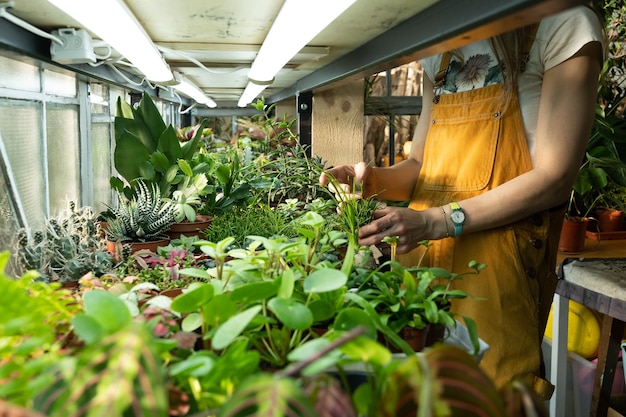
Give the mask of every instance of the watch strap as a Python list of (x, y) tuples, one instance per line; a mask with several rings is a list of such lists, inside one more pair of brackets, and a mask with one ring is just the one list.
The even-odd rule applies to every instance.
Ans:
[[(461, 235), (463, 227), (463, 222), (459, 223), (455, 222), (451, 213), (451, 218), (454, 228), (454, 235), (455, 237)], [(462, 211), (462, 210), (458, 202), (451, 202), (450, 205), (453, 214), (456, 211)]]

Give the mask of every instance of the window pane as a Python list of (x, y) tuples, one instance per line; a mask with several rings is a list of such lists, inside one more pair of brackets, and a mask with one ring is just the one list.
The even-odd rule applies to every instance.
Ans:
[(46, 70), (44, 71), (45, 79), (45, 93), (60, 96), (73, 97), (77, 97), (77, 89), (76, 78), (72, 75), (68, 75), (52, 71)]
[(0, 133), (9, 159), (9, 163), (12, 174), (15, 179), (17, 188), (27, 221), (30, 226), (38, 226), (43, 220), (45, 213), (45, 190), (43, 168), (42, 126), (41, 122), (42, 118), (41, 104), (16, 101), (0, 103)]
[(0, 56), (0, 87), (11, 88), (11, 89), (34, 92), (41, 92), (40, 84), (39, 70), (36, 66), (26, 63), (13, 60), (12, 59)]
[(47, 108), (47, 142), (50, 203), (50, 214), (55, 215), (66, 208), (68, 199), (79, 203), (80, 196), (79, 192), (80, 176), (78, 126), (78, 107), (71, 105), (63, 105), (48, 103)]
[(94, 211), (98, 213), (107, 209), (106, 205), (112, 204), (111, 191), (109, 180), (111, 176), (111, 143), (110, 124), (102, 123), (92, 123), (92, 144), (93, 183), (94, 205)]

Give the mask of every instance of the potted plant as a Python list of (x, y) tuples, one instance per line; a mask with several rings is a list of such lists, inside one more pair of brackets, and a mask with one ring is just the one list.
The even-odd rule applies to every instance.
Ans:
[(171, 197), (172, 185), (177, 178), (179, 167), (179, 160), (191, 161), (198, 148), (202, 135), (204, 120), (192, 139), (181, 144), (174, 126), (166, 125), (158, 109), (149, 94), (144, 94), (136, 109), (132, 107), (119, 97), (116, 104), (116, 115), (114, 121), (115, 142), (114, 161), (114, 167), (122, 179), (115, 176), (110, 179), (113, 189), (124, 192), (130, 198), (131, 191), (129, 187), (137, 179), (157, 184), (162, 197)]
[(132, 197), (128, 198), (118, 190), (118, 204), (116, 208), (109, 207), (114, 217), (110, 221), (106, 232), (108, 237), (107, 247), (110, 252), (117, 256), (122, 255), (119, 246), (123, 245), (130, 245), (130, 254), (142, 249), (148, 249), (155, 252), (159, 246), (166, 246), (169, 241), (166, 232), (175, 221), (176, 215), (175, 205), (170, 201), (164, 201), (161, 197), (158, 185), (154, 183), (147, 183), (141, 180), (137, 180), (132, 184)]
[(172, 199), (165, 198), (165, 201), (171, 201), (174, 205), (176, 213), (175, 223), (170, 228), (167, 232), (170, 239), (176, 239), (182, 237), (180, 235), (201, 237), (201, 231), (207, 229), (211, 222), (211, 217), (207, 215), (198, 215), (197, 211), (203, 203), (203, 198), (208, 192), (208, 178), (204, 173), (198, 172), (194, 173), (188, 163), (181, 159), (178, 164), (183, 173), (181, 181), (177, 184), (177, 188), (172, 193)]
[(626, 180), (626, 169), (616, 145), (623, 140), (626, 124), (623, 119), (613, 115), (608, 115), (601, 106), (597, 105), (592, 133), (587, 145), (585, 156), (571, 190), (558, 249), (564, 252), (578, 252), (583, 250), (586, 231), (588, 227), (589, 215), (594, 211), (603, 195), (605, 187), (609, 184), (612, 176)]
[(75, 285), (84, 274), (91, 272), (99, 276), (110, 271), (112, 267), (111, 257), (106, 250), (106, 246), (97, 221), (90, 207), (77, 207), (74, 201), (69, 201), (67, 210), (55, 217), (45, 219), (44, 224), (41, 228), (29, 234), (25, 229), (18, 230), (17, 241), (17, 253), (20, 265), (26, 270), (31, 269), (39, 272), (44, 281), (57, 281), (67, 285)]
[(598, 202), (595, 209), (595, 213), (598, 220), (598, 226), (600, 233), (615, 232), (623, 231), (624, 221), (624, 214), (626, 210), (626, 186), (621, 185), (609, 179), (607, 184), (603, 189), (601, 194), (598, 197)]

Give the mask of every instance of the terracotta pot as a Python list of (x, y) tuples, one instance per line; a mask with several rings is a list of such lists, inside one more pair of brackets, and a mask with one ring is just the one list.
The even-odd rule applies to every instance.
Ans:
[[(402, 339), (416, 352), (422, 351), (426, 345), (426, 341), (429, 325), (423, 329), (418, 329), (408, 326), (404, 327), (397, 335)], [(381, 332), (378, 341), (385, 346), (393, 353), (401, 353), (402, 351), (389, 342)]]
[(212, 217), (204, 215), (198, 215), (195, 222), (187, 222), (174, 223), (170, 228), (167, 234), (171, 239), (179, 239), (183, 235), (187, 237), (196, 236), (201, 239), (205, 238), (201, 231), (205, 230), (210, 226), (212, 221)]
[(584, 250), (585, 236), (588, 224), (587, 218), (571, 217), (564, 220), (562, 227), (558, 246), (558, 250), (562, 252), (580, 252)]
[(603, 207), (599, 207), (595, 209), (598, 220), (600, 232), (613, 232), (622, 231), (624, 226), (624, 212), (620, 210), (612, 209)]
[[(141, 250), (148, 250), (152, 252), (157, 253), (158, 247), (163, 247), (168, 245), (171, 239), (162, 239), (160, 240), (151, 241), (143, 242), (121, 242), (121, 244), (128, 244), (131, 248), (131, 253), (135, 253)], [(112, 256), (117, 256), (118, 252), (118, 242), (108, 240), (106, 245), (107, 249)]]

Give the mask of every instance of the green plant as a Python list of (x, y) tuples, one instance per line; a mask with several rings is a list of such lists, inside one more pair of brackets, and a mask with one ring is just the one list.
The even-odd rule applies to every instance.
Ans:
[[(407, 268), (394, 261), (388, 261), (373, 271), (361, 270), (363, 277), (356, 276), (359, 284), (356, 291), (347, 295), (348, 299), (365, 310), (377, 325), (377, 329), (394, 345), (408, 354), (412, 351), (407, 345), (399, 342), (398, 334), (406, 326), (422, 330), (429, 325), (456, 326), (455, 314), (450, 311), (451, 300), (468, 298), (470, 295), (464, 291), (451, 288), (452, 283), (471, 273), (476, 274), (486, 266), (472, 261), (468, 266), (473, 271), (459, 274), (435, 267), (415, 267)], [(475, 323), (469, 317), (463, 317), (476, 353), (479, 349), (478, 335)]]
[(32, 409), (37, 394), (54, 383), (54, 376), (50, 371), (68, 354), (78, 348), (73, 339), (71, 320), (82, 308), (76, 297), (68, 290), (61, 290), (58, 283), (48, 284), (38, 280), (38, 275), (34, 270), (28, 271), (18, 278), (9, 277), (5, 272), (10, 256), (9, 251), (0, 253), (0, 322), (0, 399)]
[(203, 173), (194, 173), (188, 163), (183, 160), (179, 160), (178, 165), (183, 173), (182, 180), (177, 184), (177, 188), (172, 193), (172, 199), (164, 199), (167, 201), (172, 201), (176, 210), (176, 222), (186, 221), (191, 222), (196, 222), (197, 211), (203, 203), (202, 197), (209, 192), (207, 188), (208, 184), (208, 177)]
[(247, 237), (251, 235), (271, 237), (278, 236), (295, 237), (297, 234), (294, 224), (284, 214), (281, 210), (274, 209), (266, 205), (260, 205), (252, 204), (246, 207), (235, 207), (231, 210), (214, 215), (211, 225), (205, 232), (206, 241), (218, 242), (229, 237), (235, 238), (233, 244), (242, 247), (246, 245), (248, 240)]
[(176, 183), (180, 160), (191, 161), (198, 148), (202, 135), (204, 120), (196, 131), (194, 137), (183, 144), (179, 142), (176, 130), (173, 125), (166, 125), (159, 111), (149, 94), (144, 94), (136, 109), (131, 106), (119, 97), (116, 104), (116, 114), (114, 122), (115, 141), (114, 162), (115, 169), (126, 182), (126, 187), (123, 181), (116, 177), (111, 177), (111, 186), (118, 191), (124, 191), (129, 199), (131, 190), (127, 187), (138, 179), (155, 184), (159, 187), (162, 197), (171, 197), (172, 185)]
[(621, 159), (617, 146), (621, 143), (626, 143), (626, 120), (614, 115), (606, 114), (603, 108), (597, 105), (592, 133), (588, 142), (584, 159), (580, 167), (570, 194), (566, 215), (570, 217), (574, 216), (587, 217), (598, 204), (603, 196), (605, 188), (612, 181), (626, 186), (626, 163)]
[(110, 255), (106, 252), (105, 243), (101, 236), (99, 225), (94, 216), (91, 207), (77, 207), (74, 201), (69, 201), (67, 210), (55, 217), (46, 219), (42, 228), (29, 235), (24, 228), (18, 231), (17, 242), (17, 253), (21, 266), (26, 269), (32, 269), (38, 271), (44, 280), (65, 282), (76, 281), (82, 276), (90, 271), (99, 276), (113, 269)]
[(89, 416), (121, 415), (168, 417), (167, 385), (154, 336), (146, 322), (134, 321), (124, 302), (108, 291), (87, 291), (83, 296), (84, 312), (75, 316), (72, 322), (76, 333), (86, 345), (75, 354), (66, 358), (50, 371), (56, 381), (38, 394), (41, 398), (35, 408), (50, 417), (65, 416)]
[(129, 241), (146, 241), (162, 239), (164, 234), (175, 221), (176, 215), (175, 203), (168, 201), (164, 201), (160, 196), (159, 186), (153, 183), (148, 184), (141, 180), (134, 182), (132, 189), (133, 195), (129, 200), (118, 190), (118, 204), (116, 208), (110, 208), (115, 218), (110, 221), (106, 231), (110, 240)]

